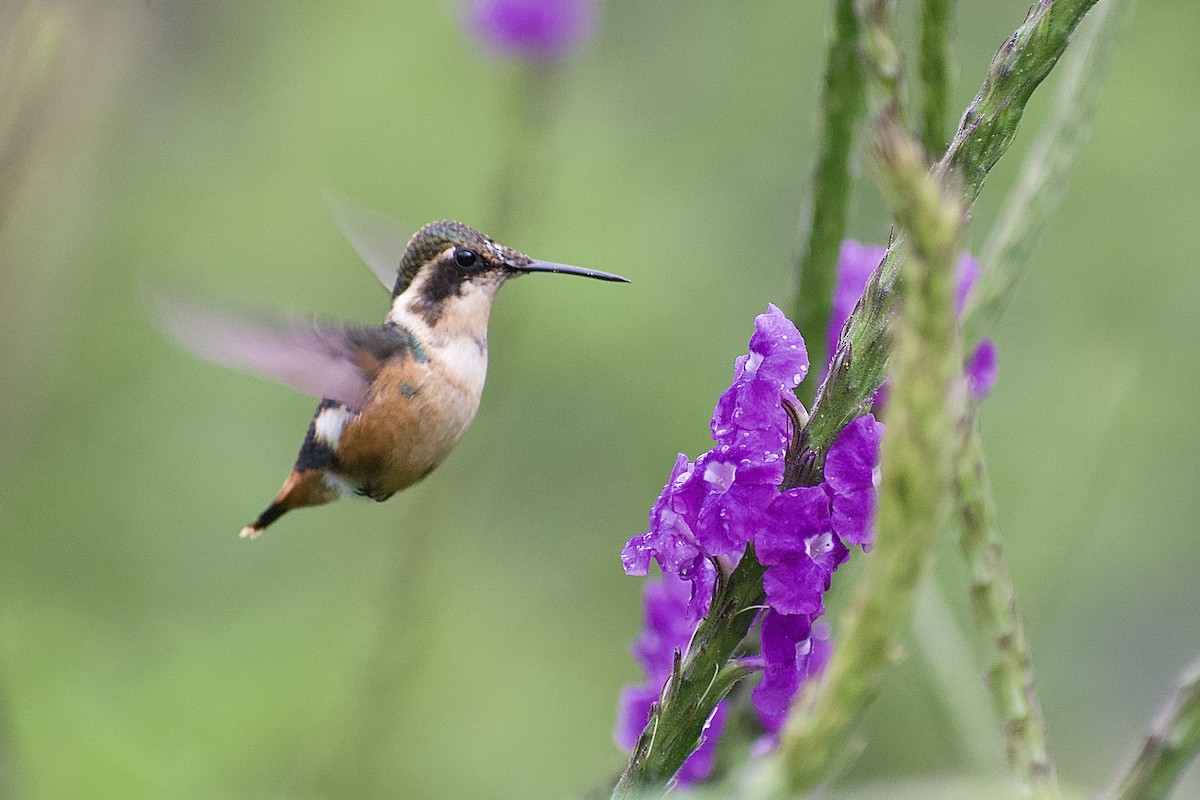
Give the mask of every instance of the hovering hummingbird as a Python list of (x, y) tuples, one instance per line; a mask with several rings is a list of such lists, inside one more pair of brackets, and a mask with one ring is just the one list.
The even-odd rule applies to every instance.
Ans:
[(348, 493), (383, 501), (424, 478), (446, 458), (475, 416), (485, 380), (487, 361), (487, 323), (495, 293), (510, 278), (533, 272), (563, 273), (625, 283), (626, 279), (609, 273), (532, 259), (457, 221), (438, 221), (422, 227), (409, 240), (395, 274), (390, 311), (382, 325), (325, 324), (301, 319), (280, 319), (273, 325), (254, 324), (222, 311), (176, 302), (159, 304), (164, 324), (183, 344), (213, 362), (271, 377), (299, 391), (321, 398), (293, 468), (275, 499), (239, 535), (253, 539), (288, 510), (328, 503)]

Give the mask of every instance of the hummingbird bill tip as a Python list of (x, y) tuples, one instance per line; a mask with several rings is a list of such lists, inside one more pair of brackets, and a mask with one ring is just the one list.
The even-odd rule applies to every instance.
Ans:
[(628, 283), (629, 280), (616, 274), (553, 262), (534, 260), (527, 264), (514, 267), (518, 272), (546, 272), (562, 274), (571, 274), (594, 278), (607, 281)]

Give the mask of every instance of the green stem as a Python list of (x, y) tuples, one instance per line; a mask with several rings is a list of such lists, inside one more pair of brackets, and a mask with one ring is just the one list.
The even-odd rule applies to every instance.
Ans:
[(921, 32), (918, 71), (922, 88), (922, 144), (928, 154), (942, 153), (946, 145), (949, 43), (952, 7), (951, 0), (921, 0)]
[(1132, 762), (1096, 800), (1161, 800), (1168, 796), (1184, 769), (1200, 752), (1200, 660), (1196, 660), (1181, 676), (1177, 689), (1160, 710), (1151, 727), (1145, 743)]
[(892, 392), (885, 413), (886, 430), (881, 448), (881, 481), (874, 553), (841, 622), (839, 643), (819, 684), (809, 684), (794, 706), (768, 773), (792, 794), (815, 789), (849, 735), (851, 725), (875, 696), (890, 665), (897, 658), (900, 637), (911, 620), (917, 586), (931, 551), (949, 499), (953, 426), (965, 397), (960, 375), (961, 351), (954, 314), (954, 278), (963, 214), (957, 198), (929, 173), (921, 147), (889, 116), (881, 120), (877, 156), (883, 189), (898, 222), (908, 231), (909, 254), (902, 267), (904, 287), (900, 312), (896, 320)]
[(679, 660), (636, 745), (633, 753), (612, 794), (612, 798), (640, 798), (657, 796), (665, 791), (686, 759), (698, 746), (706, 723), (718, 703), (746, 672), (739, 668), (731, 669), (728, 663), (736, 648), (745, 637), (765, 598), (762, 591), (763, 568), (756, 559), (751, 545), (736, 569), (717, 589), (710, 611), (697, 629), (685, 655)]
[(874, 119), (887, 109), (899, 119), (903, 119), (903, 87), (904, 67), (903, 58), (896, 43), (895, 30), (895, 0), (858, 0), (857, 9), (861, 31), (860, 44), (863, 57), (862, 66), (870, 113)]
[[(851, 161), (858, 129), (864, 110), (863, 88), (857, 48), (858, 26), (853, 0), (833, 0), (834, 32), (828, 51), (822, 102), (824, 113), (820, 150), (813, 180), (813, 192), (807, 240), (798, 264), (798, 286), (793, 308), (795, 322), (800, 330), (809, 332), (807, 343), (811, 363), (822, 367), (828, 360), (825, 332), (828, 327), (841, 242), (844, 237), (852, 188)], [(801, 401), (811, 406), (812, 391), (805, 385)]]
[(937, 167), (939, 171), (954, 170), (961, 174), (967, 206), (974, 202), (988, 173), (1006, 151), (1014, 138), (1026, 104), (1035, 89), (1048, 74), (1064, 51), (1075, 28), (1097, 0), (1038, 0), (1028, 13), (1024, 22), (997, 52), (989, 67), (980, 91), (965, 112), (955, 135)]
[(986, 672), (994, 706), (1004, 725), (1009, 763), (1036, 797), (1055, 797), (1059, 795), (1053, 760), (1048, 748), (1044, 723), (1033, 677), (1030, 649), (1018, 609), (1015, 591), (1005, 562), (984, 454), (972, 411), (964, 418), (958, 447), (956, 480), (958, 521), (960, 526), (960, 547), (971, 574), (969, 595), (976, 626), (990, 640), (990, 657)]

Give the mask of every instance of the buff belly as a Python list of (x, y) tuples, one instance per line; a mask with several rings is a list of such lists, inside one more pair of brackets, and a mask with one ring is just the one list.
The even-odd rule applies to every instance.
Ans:
[(440, 372), (435, 364), (410, 361), (403, 364), (388, 366), (378, 375), (363, 411), (346, 419), (337, 441), (337, 467), (332, 472), (356, 493), (382, 500), (424, 478), (446, 458), (474, 418), (479, 405), (480, 391)]

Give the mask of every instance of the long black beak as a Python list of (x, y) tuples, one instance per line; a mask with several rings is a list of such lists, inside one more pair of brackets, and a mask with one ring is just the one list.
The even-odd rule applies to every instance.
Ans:
[(620, 282), (630, 282), (625, 278), (611, 273), (552, 262), (534, 260), (524, 265), (510, 264), (510, 268), (517, 272), (545, 272), (578, 275), (607, 281)]

